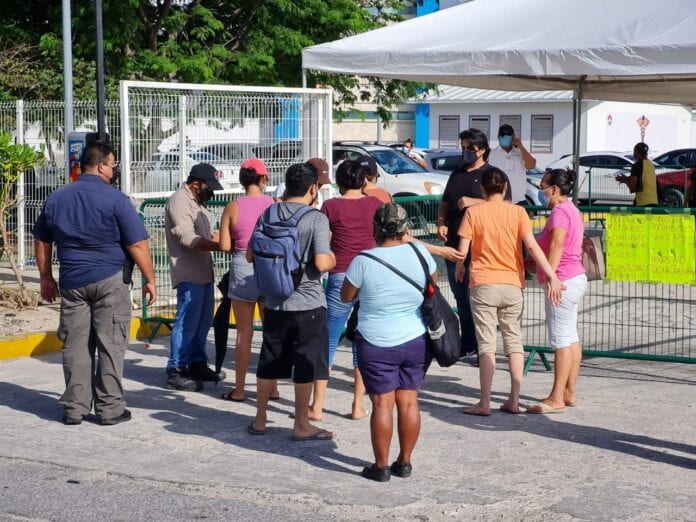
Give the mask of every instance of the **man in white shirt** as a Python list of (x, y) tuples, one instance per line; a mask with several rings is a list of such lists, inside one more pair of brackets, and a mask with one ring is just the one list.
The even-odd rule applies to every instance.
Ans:
[(514, 130), (512, 126), (505, 124), (500, 126), (498, 134), (499, 147), (491, 150), (488, 160), (489, 164), (498, 168), (504, 171), (510, 180), (513, 203), (522, 204), (526, 202), (525, 196), (526, 192), (526, 170), (533, 169), (536, 165), (536, 160), (526, 149), (523, 145), (519, 137), (515, 137)]

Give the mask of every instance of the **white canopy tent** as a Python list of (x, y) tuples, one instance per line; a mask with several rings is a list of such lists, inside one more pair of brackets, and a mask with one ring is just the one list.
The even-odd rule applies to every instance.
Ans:
[(574, 90), (576, 94), (576, 117), (575, 142), (577, 151), (579, 139), (579, 104), (582, 98), (642, 102), (696, 104), (696, 0), (630, 0), (476, 0), (471, 2), (344, 39), (306, 48), (303, 52), (303, 69), (499, 90)]

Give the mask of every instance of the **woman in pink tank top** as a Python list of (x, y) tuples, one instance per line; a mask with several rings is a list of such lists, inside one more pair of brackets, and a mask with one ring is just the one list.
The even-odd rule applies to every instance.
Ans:
[[(268, 180), (268, 172), (263, 162), (257, 159), (250, 159), (244, 162), (240, 170), (240, 182), (245, 189), (245, 195), (230, 203), (225, 208), (220, 223), (220, 250), (232, 253), (232, 258), (229, 275), (229, 291), (228, 296), (231, 300), (236, 326), (235, 357), (235, 386), (232, 391), (222, 395), (223, 399), (240, 402), (245, 400), (244, 390), (246, 375), (250, 358), (253, 333), (253, 317), (255, 308), (258, 304), (260, 314), (263, 310), (263, 299), (254, 281), (253, 272), (253, 265), (246, 260), (246, 249), (259, 217), (273, 202), (273, 198), (263, 193)], [(271, 399), (279, 399), (277, 388), (271, 394)]]

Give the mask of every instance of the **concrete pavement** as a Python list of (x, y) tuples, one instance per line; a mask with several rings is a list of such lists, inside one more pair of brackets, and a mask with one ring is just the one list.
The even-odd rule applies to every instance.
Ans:
[[(59, 354), (0, 362), (0, 519), (83, 520), (179, 520), (183, 519), (250, 520), (494, 519), (499, 520), (693, 520), (696, 516), (696, 407), (693, 402), (696, 385), (696, 366), (593, 358), (584, 361), (579, 386), (579, 406), (557, 416), (511, 415), (496, 411), (488, 418), (462, 415), (461, 408), (477, 401), (478, 370), (461, 364), (446, 370), (433, 366), (421, 394), (422, 431), (413, 459), (413, 477), (379, 484), (361, 478), (358, 472), (372, 461), (368, 422), (346, 419), (351, 400), (349, 351), (341, 348), (327, 398), (327, 411), (321, 426), (337, 432), (333, 442), (291, 442), (292, 389), (289, 383), (280, 384), (281, 400), (270, 405), (269, 434), (251, 437), (245, 429), (255, 410), (252, 385), (247, 403), (222, 402), (218, 395), (230, 389), (231, 371), (228, 366), (228, 382), (216, 387), (208, 384), (201, 394), (164, 390), (168, 338), (160, 338), (148, 349), (141, 343), (133, 343), (126, 359), (125, 384), (133, 421), (108, 428), (89, 421), (79, 426), (62, 426), (58, 399), (64, 388)], [(537, 362), (522, 384), (525, 404), (544, 397), (553, 377)], [(508, 375), (501, 357), (494, 383), (494, 399), (501, 404), (508, 388)], [(253, 350), (257, 354), (260, 340), (257, 333)], [(398, 452), (395, 433), (392, 455)]]

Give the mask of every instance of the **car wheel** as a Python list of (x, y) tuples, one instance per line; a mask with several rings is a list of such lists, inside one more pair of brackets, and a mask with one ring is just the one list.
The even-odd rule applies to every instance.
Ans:
[(673, 187), (661, 190), (660, 205), (664, 207), (675, 208), (683, 208), (685, 204), (685, 197), (681, 190)]

